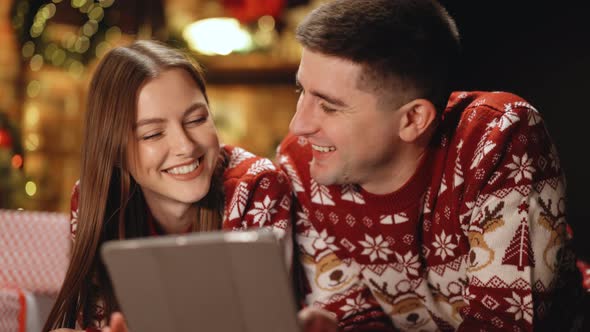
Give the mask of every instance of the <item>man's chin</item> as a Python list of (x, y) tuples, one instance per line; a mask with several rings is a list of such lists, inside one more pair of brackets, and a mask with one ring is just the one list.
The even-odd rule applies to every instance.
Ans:
[(317, 183), (321, 185), (325, 185), (326, 186), (339, 184), (337, 177), (324, 167), (320, 167), (312, 164), (310, 168), (310, 174), (313, 180)]

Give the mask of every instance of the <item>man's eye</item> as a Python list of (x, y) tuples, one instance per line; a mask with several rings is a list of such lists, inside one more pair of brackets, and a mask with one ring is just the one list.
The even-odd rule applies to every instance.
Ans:
[(337, 110), (328, 106), (324, 104), (320, 104), (320, 106), (325, 113), (333, 113), (337, 112)]

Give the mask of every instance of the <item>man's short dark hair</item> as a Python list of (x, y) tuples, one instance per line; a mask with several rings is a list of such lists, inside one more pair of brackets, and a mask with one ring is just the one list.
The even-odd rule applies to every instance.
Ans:
[(308, 15), (296, 30), (296, 36), (303, 46), (312, 51), (347, 59), (364, 66), (364, 71), (360, 79), (360, 87), (384, 91), (396, 96), (401, 95), (403, 103), (416, 98), (427, 98), (441, 111), (446, 105), (448, 97), (453, 88), (452, 77), (460, 51), (459, 35), (454, 21), (443, 7), (433, 0), (335, 0), (321, 6)]

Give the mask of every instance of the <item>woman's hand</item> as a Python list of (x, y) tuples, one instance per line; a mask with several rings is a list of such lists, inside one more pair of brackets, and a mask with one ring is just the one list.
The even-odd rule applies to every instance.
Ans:
[(116, 312), (111, 315), (110, 323), (109, 326), (104, 328), (101, 332), (127, 332), (129, 331), (125, 322), (124, 317), (121, 313), (117, 312)]
[(333, 314), (323, 309), (311, 307), (307, 307), (298, 312), (298, 317), (300, 324), (303, 328), (303, 332), (337, 332), (338, 328), (337, 321)]

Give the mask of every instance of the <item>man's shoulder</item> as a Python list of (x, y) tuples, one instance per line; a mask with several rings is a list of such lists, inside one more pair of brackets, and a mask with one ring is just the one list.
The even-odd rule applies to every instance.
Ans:
[[(523, 98), (515, 94), (506, 92), (487, 92), (479, 91), (467, 92), (463, 91), (461, 92), (454, 92), (449, 99), (448, 105), (442, 115), (443, 125), (454, 131), (460, 136), (466, 135), (469, 136), (488, 136), (491, 130), (497, 128), (500, 134), (510, 135), (513, 130), (505, 130), (523, 120), (537, 125), (541, 120), (541, 116), (535, 107), (533, 106)], [(468, 137), (459, 137), (463, 139)]]
[(521, 108), (528, 109), (534, 109), (534, 107), (525, 99), (513, 93), (497, 91), (492, 92), (482, 91), (456, 91), (451, 94), (449, 101), (443, 115), (457, 112), (468, 113), (478, 109), (501, 115), (512, 110)]

